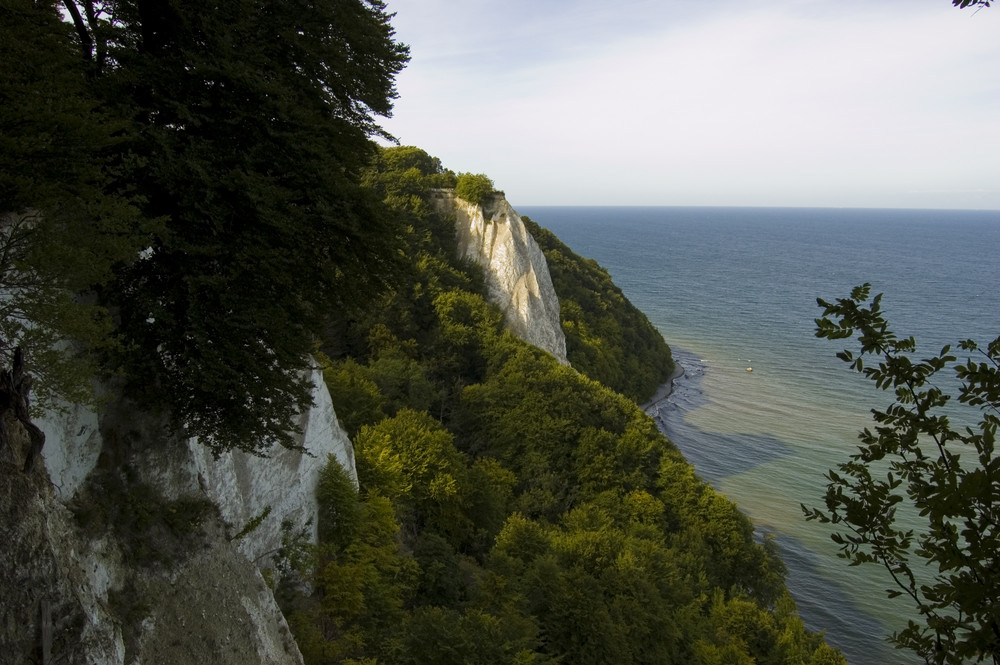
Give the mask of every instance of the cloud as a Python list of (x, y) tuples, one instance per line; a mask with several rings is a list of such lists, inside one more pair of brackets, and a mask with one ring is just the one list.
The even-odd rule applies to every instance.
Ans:
[[(446, 3), (421, 1), (420, 8), (399, 2), (399, 38), (412, 41), (414, 62), (400, 78), (397, 116), (386, 126), (404, 142), (420, 145), (455, 169), (487, 172), (521, 204), (887, 205), (964, 207), (961, 190), (993, 190), (1000, 142), (1000, 91), (990, 70), (1000, 54), (1000, 12), (975, 17), (943, 5), (915, 10), (901, 3), (873, 9), (869, 4), (798, 2), (776, 10), (771, 3), (720, 4), (710, 13), (702, 2), (634, 3), (615, 20), (602, 2), (511, 4), (505, 14), (493, 3), (473, 2), (464, 14), (439, 15)], [(973, 207), (1000, 207), (1000, 197), (981, 195)]]

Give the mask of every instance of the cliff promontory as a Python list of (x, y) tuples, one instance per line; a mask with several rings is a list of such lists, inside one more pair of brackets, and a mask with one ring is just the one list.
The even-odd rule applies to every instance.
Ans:
[(431, 194), (431, 203), (438, 214), (454, 218), (459, 257), (473, 260), (485, 269), (489, 300), (500, 307), (510, 330), (522, 339), (552, 354), (563, 364), (568, 364), (566, 353), (566, 339), (560, 324), (559, 303), (544, 255), (535, 240), (524, 226), (520, 216), (509, 204), (502, 193), (495, 193), (482, 205), (462, 200), (450, 190), (434, 190)]

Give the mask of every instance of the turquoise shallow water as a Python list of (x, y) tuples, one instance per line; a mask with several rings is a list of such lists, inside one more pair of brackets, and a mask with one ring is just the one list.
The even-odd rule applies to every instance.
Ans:
[(814, 338), (814, 320), (820, 313), (815, 298), (846, 297), (852, 287), (867, 281), (884, 294), (883, 307), (898, 333), (914, 334), (921, 350), (935, 354), (943, 344), (966, 338), (988, 341), (1000, 334), (1000, 212), (840, 209), (523, 207), (518, 210), (553, 232), (577, 253), (597, 260), (664, 335), (685, 371), (672, 396), (655, 410), (661, 426), (703, 476), (747, 512), (760, 530), (775, 534), (789, 571), (788, 584), (810, 629), (826, 629), (829, 642), (841, 647), (853, 665), (909, 661), (883, 642), (886, 634), (906, 620), (907, 607), (884, 598), (889, 582), (877, 567), (850, 568), (839, 559), (824, 527), (804, 521), (798, 504), (821, 505), (825, 471), (852, 454), (858, 431), (868, 423), (868, 408), (887, 399), (833, 356), (845, 346)]

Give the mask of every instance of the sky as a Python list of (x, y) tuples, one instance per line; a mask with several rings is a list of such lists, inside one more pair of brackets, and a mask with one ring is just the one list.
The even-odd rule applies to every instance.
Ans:
[(418, 145), (456, 172), (486, 173), (515, 205), (669, 205), (1000, 209), (1000, 5), (978, 11), (957, 9), (945, 0), (386, 0), (398, 40), (410, 45), (412, 61), (396, 80), (399, 98), (383, 127), (405, 145)]

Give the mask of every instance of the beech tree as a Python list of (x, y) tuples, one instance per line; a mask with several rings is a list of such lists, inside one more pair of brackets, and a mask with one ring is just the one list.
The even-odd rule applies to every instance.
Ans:
[(61, 20), (54, 2), (1, 0), (0, 9), (0, 135), (0, 364), (12, 365), (16, 349), (21, 348), (23, 369), (35, 377), (31, 391), (35, 407), (58, 405), (57, 396), (70, 402), (86, 402), (93, 398), (91, 384), (99, 351), (109, 345), (112, 319), (96, 299), (94, 289), (110, 281), (115, 265), (134, 257), (149, 233), (128, 193), (113, 186), (114, 173), (122, 167), (118, 155), (125, 122), (101, 110), (101, 101), (88, 79), (89, 67), (81, 60), (69, 26)]
[(310, 353), (327, 317), (381, 289), (398, 262), (398, 231), (382, 206), (360, 187), (360, 172), (376, 150), (369, 137), (383, 133), (374, 118), (391, 113), (395, 76), (408, 60), (407, 48), (395, 41), (389, 14), (380, 0), (219, 0), (207, 4), (190, 0), (67, 0), (83, 59), (91, 67), (93, 88), (113, 111), (129, 121), (128, 140), (121, 150), (130, 159), (117, 184), (142, 194), (142, 215), (161, 224), (140, 257), (119, 269), (107, 299), (117, 313), (122, 352), (116, 358), (131, 380), (131, 394), (166, 403), (183, 435), (198, 437), (216, 452), (236, 448), (259, 452), (271, 441), (292, 446), (290, 415), (310, 403)]
[[(946, 345), (937, 356), (915, 360), (916, 340), (896, 337), (881, 311), (881, 295), (870, 298), (870, 284), (855, 288), (849, 297), (830, 302), (820, 299), (824, 317), (817, 320), (817, 336), (834, 340), (857, 337), (861, 352), (843, 351), (837, 356), (875, 383), (877, 388), (892, 391), (896, 400), (886, 409), (872, 409), (875, 428), (862, 431), (858, 452), (827, 474), (826, 510), (803, 508), (807, 518), (832, 525), (841, 556), (854, 564), (877, 564), (887, 569), (893, 584), (887, 595), (907, 597), (922, 621), (909, 621), (908, 626), (890, 637), (897, 646), (913, 650), (929, 664), (954, 664), (1000, 660), (1000, 559), (1000, 458), (994, 450), (1000, 420), (1000, 336), (983, 349), (970, 339), (957, 344), (965, 356), (962, 360)], [(951, 383), (942, 373), (953, 373), (958, 383), (952, 395), (940, 386)]]

